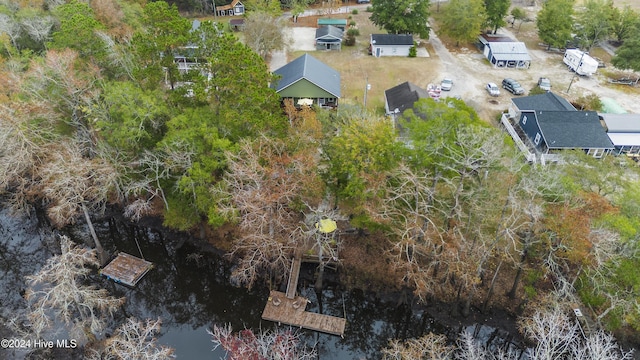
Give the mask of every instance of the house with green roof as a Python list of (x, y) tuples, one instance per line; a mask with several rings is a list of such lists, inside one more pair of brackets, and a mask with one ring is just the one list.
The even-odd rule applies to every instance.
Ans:
[(347, 27), (347, 19), (331, 18), (319, 18), (317, 21), (317, 27), (329, 26), (330, 25), (338, 28), (344, 32)]
[(338, 106), (338, 100), (341, 95), (341, 81), (339, 72), (308, 54), (304, 54), (273, 72), (279, 77), (272, 85), (283, 100), (288, 99), (292, 99), (295, 105), (309, 105), (314, 104), (323, 107), (334, 108)]

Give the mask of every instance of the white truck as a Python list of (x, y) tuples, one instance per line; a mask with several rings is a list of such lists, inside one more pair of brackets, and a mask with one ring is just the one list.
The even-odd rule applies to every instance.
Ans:
[(577, 49), (566, 49), (564, 56), (563, 61), (571, 70), (576, 72), (579, 75), (590, 76), (594, 74), (598, 68), (598, 61), (590, 56), (588, 54)]

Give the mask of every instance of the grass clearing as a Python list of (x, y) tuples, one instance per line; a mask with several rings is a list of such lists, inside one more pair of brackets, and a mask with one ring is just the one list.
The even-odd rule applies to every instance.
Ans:
[[(355, 46), (342, 46), (342, 51), (318, 51), (308, 52), (314, 57), (337, 70), (341, 73), (342, 93), (341, 103), (364, 105), (364, 97), (367, 80), (371, 87), (367, 92), (367, 108), (376, 113), (383, 114), (384, 104), (384, 91), (406, 81), (410, 81), (422, 87), (426, 87), (427, 83), (441, 80), (438, 75), (439, 64), (430, 58), (386, 57), (376, 58), (367, 54), (371, 33), (387, 33), (373, 24), (369, 18), (371, 13), (363, 11), (355, 15), (349, 14), (356, 23), (361, 35), (357, 36)], [(296, 51), (288, 54), (289, 62), (306, 52)], [(315, 24), (316, 20), (307, 18), (318, 18), (314, 17), (305, 17), (303, 24)], [(299, 26), (303, 18), (299, 18)]]

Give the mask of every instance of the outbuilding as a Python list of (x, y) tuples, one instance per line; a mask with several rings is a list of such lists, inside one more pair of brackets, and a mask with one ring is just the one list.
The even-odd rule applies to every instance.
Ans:
[(523, 42), (518, 42), (504, 36), (484, 34), (479, 36), (480, 47), (484, 55), (494, 67), (505, 68), (509, 68), (528, 69), (531, 64), (531, 58), (528, 53), (526, 46)]
[(370, 41), (369, 53), (375, 57), (388, 56), (402, 56), (406, 57), (409, 56), (410, 48), (414, 46), (413, 36), (409, 34), (371, 34)]

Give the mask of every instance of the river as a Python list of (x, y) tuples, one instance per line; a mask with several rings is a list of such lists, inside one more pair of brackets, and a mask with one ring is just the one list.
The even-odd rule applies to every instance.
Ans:
[[(107, 288), (112, 295), (126, 297), (127, 301), (114, 318), (114, 325), (130, 315), (140, 319), (157, 318), (162, 319), (162, 330), (158, 342), (173, 348), (178, 359), (224, 359), (224, 352), (220, 349), (213, 350), (213, 345), (207, 331), (213, 324), (231, 324), (235, 330), (249, 328), (257, 331), (274, 328), (276, 324), (261, 320), (261, 314), (268, 295), (267, 287), (260, 287), (251, 291), (233, 286), (228, 281), (229, 265), (216, 250), (183, 233), (173, 232), (151, 222), (135, 224), (116, 216), (94, 221), (95, 229), (105, 248), (112, 254), (118, 250), (137, 256), (142, 256), (156, 265), (134, 289), (111, 282), (94, 273), (89, 280), (97, 286)], [(453, 319), (448, 317), (446, 306), (423, 308), (397, 304), (390, 295), (387, 302), (377, 296), (357, 290), (345, 290), (338, 284), (328, 281), (322, 294), (323, 314), (347, 317), (347, 325), (344, 338), (301, 330), (302, 340), (317, 349), (320, 359), (378, 359), (382, 348), (393, 338), (415, 337), (430, 332), (442, 333), (453, 339), (461, 330), (474, 331), (479, 338), (489, 339), (497, 346), (507, 346), (514, 332), (514, 320), (505, 315), (496, 314), (468, 319)], [(0, 295), (0, 315), (6, 322), (12, 315), (24, 313), (26, 304), (22, 297), (26, 286), (24, 277), (37, 271), (52, 254), (56, 253), (59, 245), (44, 217), (33, 212), (23, 217), (13, 216), (5, 209), (0, 211), (0, 286), (4, 289)], [(313, 267), (304, 263), (298, 289), (300, 294), (312, 300), (306, 310), (318, 312), (318, 300), (313, 289)], [(84, 225), (80, 224), (63, 230), (77, 242), (88, 241), (89, 236)], [(23, 359), (26, 353), (0, 349), (0, 359)], [(7, 328), (0, 326), (0, 334), (4, 337), (12, 336)], [(77, 354), (70, 354), (67, 358), (77, 358)]]

